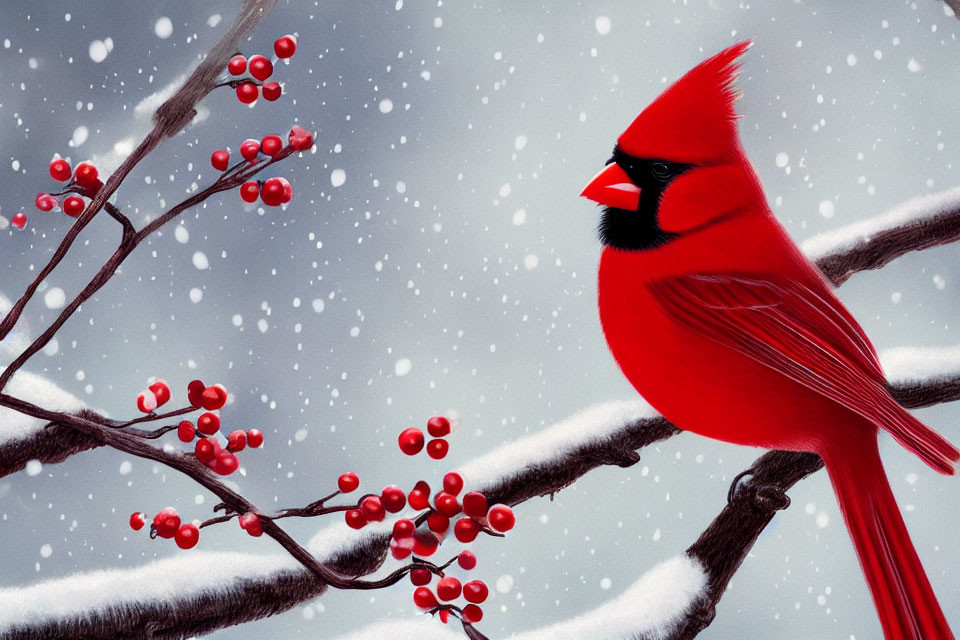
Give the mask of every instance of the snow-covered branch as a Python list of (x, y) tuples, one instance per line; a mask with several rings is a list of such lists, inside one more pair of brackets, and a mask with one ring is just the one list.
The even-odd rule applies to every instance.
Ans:
[(800, 246), (805, 254), (816, 263), (827, 277), (838, 286), (857, 272), (879, 268), (907, 253), (954, 242), (960, 238), (960, 186), (949, 190), (914, 198), (880, 215), (810, 238)]
[[(192, 553), (134, 569), (88, 573), (0, 591), (0, 637), (43, 638), (60, 632), (88, 637), (115, 637), (135, 623), (159, 638), (202, 632), (277, 613), (321, 594), (324, 586), (288, 556), (239, 555), (231, 561), (229, 571), (180, 571), (180, 562), (195, 568), (218, 554)], [(664, 581), (642, 578), (619, 597), (631, 606), (615, 606), (619, 598), (584, 616), (532, 634), (528, 638), (583, 637), (581, 629), (605, 639), (633, 635), (644, 639), (691, 638), (711, 621), (714, 607), (736, 569), (774, 513), (788, 504), (784, 491), (821, 467), (817, 455), (770, 451), (752, 466), (749, 481), (738, 484), (729, 503), (686, 554), (675, 574), (670, 561), (661, 566), (672, 575), (687, 575), (664, 593)], [(609, 403), (590, 408), (534, 434), (494, 450), (461, 469), (469, 490), (483, 489), (509, 505), (557, 491), (597, 466), (628, 463), (621, 452), (668, 437), (678, 431), (642, 403)], [(915, 406), (960, 399), (960, 348), (940, 349), (900, 349), (884, 354), (894, 393), (901, 399), (905, 390), (935, 401), (909, 404)], [(367, 575), (377, 570), (387, 557), (392, 520), (356, 531), (339, 522), (320, 531), (306, 547), (324, 565), (342, 575)], [(80, 587), (108, 579), (119, 586), (105, 595), (100, 590)], [(152, 580), (143, 578), (145, 569), (163, 572), (163, 590)], [(390, 629), (410, 628), (414, 638), (420, 626), (412, 621)], [(696, 567), (706, 575), (706, 582), (697, 587)], [(619, 636), (605, 621), (619, 620)], [(925, 363), (931, 356), (942, 368), (928, 368)], [(614, 619), (611, 610), (632, 611)], [(176, 622), (171, 622), (170, 611), (177, 610)], [(434, 621), (430, 638), (439, 633)], [(380, 637), (371, 628), (369, 638)]]

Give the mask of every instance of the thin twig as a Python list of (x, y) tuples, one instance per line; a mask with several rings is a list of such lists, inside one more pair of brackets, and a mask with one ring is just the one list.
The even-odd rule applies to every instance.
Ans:
[[(231, 28), (213, 48), (176, 93), (157, 109), (154, 115), (155, 126), (109, 178), (78, 219), (70, 228), (47, 263), (27, 286), (25, 291), (0, 323), (0, 341), (7, 337), (40, 285), (61, 262), (79, 235), (101, 209), (137, 164), (157, 147), (164, 137), (173, 136), (187, 126), (196, 114), (195, 107), (216, 85), (217, 79), (230, 58), (239, 48), (239, 44), (273, 8), (277, 0), (246, 0)], [(5, 385), (8, 378), (0, 378), (0, 391)]]

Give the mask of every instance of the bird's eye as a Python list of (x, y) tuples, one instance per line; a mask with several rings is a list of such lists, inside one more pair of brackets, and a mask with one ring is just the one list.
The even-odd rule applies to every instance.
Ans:
[(670, 169), (667, 164), (660, 162), (656, 162), (651, 165), (651, 170), (654, 175), (659, 178), (663, 178), (667, 177), (670, 173)]

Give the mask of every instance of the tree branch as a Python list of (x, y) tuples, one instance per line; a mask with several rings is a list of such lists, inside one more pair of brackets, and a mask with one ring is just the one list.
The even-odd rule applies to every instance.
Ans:
[[(56, 594), (83, 577), (54, 580), (31, 587), (0, 590), (0, 612), (10, 610), (8, 623), (0, 613), (0, 635), (10, 632), (14, 638), (42, 638), (64, 633), (93, 637), (121, 637), (132, 611), (138, 612), (140, 624), (156, 624), (155, 638), (175, 637), (224, 627), (282, 611), (320, 594), (324, 587), (306, 569), (294, 569), (275, 558), (272, 564), (265, 565), (263, 556), (244, 556), (253, 574), (233, 582), (212, 571), (208, 582), (198, 581), (193, 572), (187, 582), (174, 588), (175, 570), (167, 574), (166, 584), (178, 594), (176, 605), (181, 626), (171, 627), (166, 617), (171, 604), (168, 600), (144, 598), (136, 588), (105, 603), (93, 588), (73, 595), (75, 608), (59, 617), (42, 614)], [(616, 461), (625, 443), (652, 442), (664, 433), (665, 420), (635, 404), (613, 404), (585, 411), (540, 432), (494, 450), (461, 470), (468, 490), (481, 490), (494, 500), (514, 505), (533, 497), (556, 492), (592, 469)], [(705, 570), (707, 589), (691, 610), (695, 613), (679, 612), (684, 632), (701, 630), (712, 618), (712, 612), (728, 581), (776, 510), (786, 506), (785, 490), (820, 466), (817, 455), (769, 452), (752, 466), (752, 480), (740, 486), (730, 503), (686, 553)], [(340, 575), (367, 575), (378, 569), (387, 558), (392, 521), (384, 521), (354, 532), (341, 522), (322, 531), (309, 545), (317, 562)], [(946, 378), (932, 375), (926, 382), (915, 381), (893, 387), (898, 398), (905, 388), (934, 402), (960, 399), (960, 375)], [(143, 568), (110, 573), (121, 581), (141, 574)], [(215, 619), (210, 612), (227, 599), (234, 603)], [(197, 553), (163, 562), (193, 563)], [(380, 586), (399, 579), (395, 573), (382, 580), (369, 582)], [(612, 456), (601, 455), (603, 443), (611, 443)], [(569, 435), (575, 431), (582, 435), (574, 441)], [(513, 456), (516, 451), (529, 452), (524, 456)], [(671, 638), (689, 638), (693, 635), (676, 635)], [(13, 602), (24, 610), (18, 613)]]
[[(155, 126), (109, 178), (81, 215), (66, 233), (50, 260), (40, 271), (0, 323), (0, 340), (4, 339), (10, 332), (41, 283), (61, 262), (81, 232), (101, 209), (136, 165), (157, 147), (164, 137), (173, 136), (188, 125), (196, 114), (195, 107), (216, 86), (219, 75), (226, 66), (229, 59), (238, 49), (241, 41), (272, 9), (277, 0), (246, 0), (231, 28), (211, 50), (177, 92), (156, 110), (154, 117)], [(0, 391), (6, 381), (0, 380)]]

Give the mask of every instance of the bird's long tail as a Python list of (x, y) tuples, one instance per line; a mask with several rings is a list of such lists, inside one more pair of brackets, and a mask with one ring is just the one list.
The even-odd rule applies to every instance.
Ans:
[(875, 435), (870, 433), (869, 438), (833, 455), (825, 451), (823, 457), (841, 509), (867, 581), (887, 640), (953, 640), (954, 636), (948, 625), (914, 548), (882, 467)]

